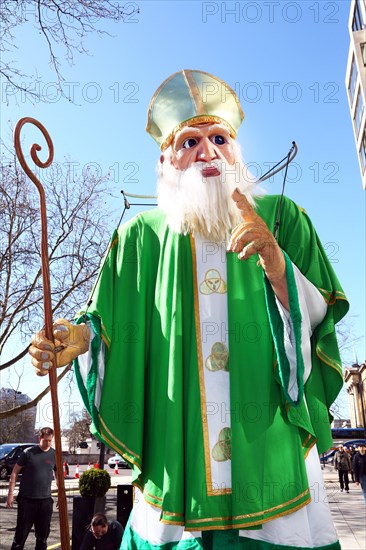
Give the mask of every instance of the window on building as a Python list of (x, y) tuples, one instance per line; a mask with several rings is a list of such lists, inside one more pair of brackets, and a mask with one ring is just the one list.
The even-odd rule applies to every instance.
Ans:
[(356, 134), (358, 135), (360, 131), (362, 118), (364, 109), (363, 97), (362, 96), (360, 88), (357, 95), (357, 100), (356, 104), (354, 122), (355, 122)]
[(353, 54), (351, 69), (349, 81), (348, 91), (351, 105), (353, 104), (354, 97), (355, 93), (356, 84), (358, 72), (355, 57)]
[(366, 43), (362, 43), (360, 44), (361, 52), (361, 56), (363, 63), (363, 64), (366, 68)]
[(357, 137), (358, 135), (360, 130), (363, 112), (364, 108), (362, 96), (360, 89), (359, 90), (357, 95), (356, 110), (355, 108), (354, 124)]
[(363, 138), (361, 142), (360, 156), (362, 169), (362, 173), (365, 173), (366, 169), (366, 128), (364, 131)]
[(363, 17), (363, 16), (360, 4), (360, 0), (356, 0), (355, 2), (354, 17), (353, 15), (352, 30), (355, 32), (363, 29), (365, 23)]

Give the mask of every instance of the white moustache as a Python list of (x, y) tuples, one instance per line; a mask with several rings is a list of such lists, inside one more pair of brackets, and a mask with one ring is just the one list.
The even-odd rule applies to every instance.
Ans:
[(212, 160), (209, 162), (197, 161), (189, 168), (186, 170), (192, 170), (196, 171), (200, 173), (205, 169), (215, 169), (221, 174), (225, 165), (225, 162), (218, 160)]

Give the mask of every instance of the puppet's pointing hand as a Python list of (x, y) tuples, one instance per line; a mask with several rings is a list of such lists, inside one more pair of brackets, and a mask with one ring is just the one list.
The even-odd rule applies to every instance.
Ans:
[(35, 369), (37, 375), (43, 376), (49, 372), (49, 369), (53, 367), (56, 360), (56, 367), (61, 367), (68, 364), (79, 355), (84, 353), (89, 349), (90, 335), (90, 331), (88, 326), (84, 324), (74, 325), (64, 319), (58, 319), (53, 326), (54, 344), (46, 338), (44, 329), (33, 335), (29, 352), (32, 357), (32, 363)]
[(237, 253), (240, 260), (245, 260), (258, 252), (260, 263), (264, 270), (268, 279), (273, 286), (285, 279), (286, 268), (284, 255), (276, 240), (264, 221), (255, 211), (248, 201), (245, 195), (241, 193), (237, 188), (232, 194), (232, 198), (241, 212), (243, 220), (232, 232), (228, 248), (229, 251)]

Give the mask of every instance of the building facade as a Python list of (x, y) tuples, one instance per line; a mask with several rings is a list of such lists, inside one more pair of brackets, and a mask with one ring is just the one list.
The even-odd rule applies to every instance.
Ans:
[(366, 0), (351, 0), (350, 7), (350, 13), (348, 25), (350, 37), (350, 43), (345, 82), (346, 86), (353, 128), (356, 147), (361, 174), (363, 188), (366, 189), (366, 86)]
[(351, 427), (366, 428), (366, 364), (364, 363), (360, 365), (354, 364), (346, 369), (345, 368), (344, 378), (349, 398), (349, 406), (351, 423)]

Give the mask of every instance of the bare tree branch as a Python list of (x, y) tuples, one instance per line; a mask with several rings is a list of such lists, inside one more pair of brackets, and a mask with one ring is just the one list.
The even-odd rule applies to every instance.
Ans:
[(11, 57), (17, 48), (16, 34), (23, 25), (32, 26), (44, 39), (48, 54), (48, 63), (56, 77), (56, 91), (71, 102), (72, 100), (63, 88), (62, 59), (70, 66), (74, 65), (74, 54), (89, 54), (84, 45), (84, 40), (90, 34), (95, 33), (100, 36), (111, 35), (102, 28), (104, 22), (112, 21), (117, 23), (130, 22), (134, 16), (139, 13), (139, 5), (135, 2), (127, 2), (125, 6), (117, 1), (105, 0), (75, 0), (71, 2), (67, 0), (1, 0), (0, 5), (0, 74), (5, 80), (9, 89), (4, 91), (4, 98), (18, 92), (34, 101), (47, 101), (40, 91), (40, 76), (32, 74), (25, 74)]
[[(0, 351), (8, 359), (0, 367), (1, 372), (14, 367), (26, 354), (31, 334), (43, 326), (43, 296), (40, 272), (40, 231), (37, 190), (18, 169), (15, 158), (4, 152), (0, 169), (0, 206), (2, 221), (0, 229)], [(111, 213), (105, 203), (105, 184), (108, 177), (87, 172), (75, 176), (70, 190), (69, 172), (63, 175), (61, 167), (54, 166), (44, 181), (48, 207), (49, 250), (53, 312), (56, 317), (73, 318), (87, 298), (107, 246), (106, 236), (111, 228)], [(13, 358), (9, 356), (15, 341), (17, 348)], [(8, 411), (8, 416), (23, 410), (15, 407), (14, 412)]]
[(69, 450), (75, 453), (77, 447), (79, 447), (80, 442), (84, 441), (91, 436), (90, 429), (91, 420), (86, 410), (84, 408), (81, 413), (76, 413), (73, 415), (72, 424), (69, 429), (63, 431), (63, 435), (67, 438), (69, 445)]
[[(47, 386), (44, 390), (37, 395), (37, 397), (24, 404), (17, 406), (5, 411), (0, 412), (0, 420), (4, 420), (34, 407), (48, 394), (50, 390), (50, 386)], [(62, 372), (57, 378), (57, 383), (62, 380), (63, 377), (70, 371), (72, 367), (72, 363), (70, 363)]]
[(4, 370), (10, 367), (18, 362), (27, 355), (29, 346), (28, 344), (20, 353), (9, 361), (1, 365), (0, 366), (0, 371), (3, 370)]

